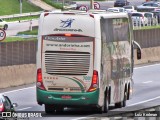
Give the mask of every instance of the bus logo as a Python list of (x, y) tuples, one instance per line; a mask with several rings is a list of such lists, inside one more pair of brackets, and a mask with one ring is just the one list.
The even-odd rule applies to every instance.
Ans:
[(70, 29), (71, 27), (72, 22), (76, 19), (70, 19), (70, 18), (66, 20), (64, 21), (65, 20), (61, 20), (61, 24), (63, 24), (59, 27), (65, 28), (69, 27)]

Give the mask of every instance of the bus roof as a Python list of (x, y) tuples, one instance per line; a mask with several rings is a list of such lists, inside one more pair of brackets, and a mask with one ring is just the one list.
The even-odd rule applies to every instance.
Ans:
[(121, 13), (109, 12), (105, 10), (90, 10), (86, 12), (87, 11), (75, 10), (61, 11), (56, 11), (58, 10), (54, 11), (44, 13), (44, 14), (48, 13), (49, 14), (68, 14), (83, 15), (88, 15), (101, 16), (102, 17), (103, 16), (104, 17), (105, 16), (109, 18), (114, 18), (123, 17), (127, 17), (128, 19), (128, 17), (127, 13)]
[(100, 20), (103, 16), (104, 19), (111, 18), (119, 18), (128, 17), (127, 13), (113, 13), (107, 12), (103, 10), (97, 11), (99, 10), (94, 10), (86, 12), (84, 11), (75, 11), (71, 10), (73, 11), (59, 11), (45, 12), (41, 14), (40, 23), (39, 22), (41, 30), (39, 31), (40, 35), (45, 35), (60, 34), (64, 34), (68, 33), (69, 34), (73, 34), (87, 36), (95, 37), (95, 34), (98, 27), (96, 27), (97, 25), (100, 26), (100, 22), (96, 22), (96, 20)]

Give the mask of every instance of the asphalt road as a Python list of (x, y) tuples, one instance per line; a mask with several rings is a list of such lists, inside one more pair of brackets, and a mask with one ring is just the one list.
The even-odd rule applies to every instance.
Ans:
[[(144, 66), (140, 67), (136, 67), (134, 70), (134, 77), (133, 75), (134, 81), (134, 93), (132, 97), (133, 98), (128, 101), (127, 100), (127, 105), (126, 107), (117, 109), (111, 110), (108, 112), (111, 113), (117, 111), (126, 111), (135, 110), (156, 105), (160, 105), (160, 80), (159, 82), (160, 74), (160, 64), (155, 64), (153, 65)], [(44, 106), (39, 106), (36, 102), (36, 94), (35, 85), (33, 84), (34, 85), (30, 85), (30, 87), (18, 89), (16, 90), (10, 90), (5, 92), (4, 93), (5, 89), (2, 93), (8, 96), (14, 104), (15, 101), (19, 106), (15, 109), (20, 112), (25, 111), (41, 111), (43, 116), (44, 114), (45, 116), (44, 110)], [(89, 112), (88, 110), (78, 109), (66, 109), (63, 113), (50, 115), (45, 119), (49, 120), (49, 119), (54, 120), (52, 119), (59, 120), (75, 120), (86, 117), (91, 116), (95, 116), (93, 117), (100, 116), (101, 116), (101, 114), (93, 113)], [(104, 116), (108, 115), (106, 114), (102, 114)], [(36, 118), (39, 119), (43, 119), (45, 118)]]
[[(30, 28), (30, 24), (31, 26), (30, 21), (25, 21), (27, 22), (18, 22), (8, 23), (8, 29), (6, 31), (7, 37), (10, 36), (15, 36), (18, 32), (23, 31), (29, 30)], [(33, 20), (32, 22), (32, 26), (38, 26), (38, 20)]]

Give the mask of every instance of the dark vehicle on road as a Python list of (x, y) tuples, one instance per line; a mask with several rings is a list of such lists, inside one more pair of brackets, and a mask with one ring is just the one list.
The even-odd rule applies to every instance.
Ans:
[(148, 24), (151, 25), (156, 25), (157, 23), (157, 19), (153, 13), (151, 12), (147, 12), (143, 15), (148, 18)]
[(12, 104), (12, 103), (8, 97), (1, 94), (0, 95), (0, 118), (1, 120), (2, 112), (14, 112), (14, 110), (15, 112), (14, 107), (17, 107), (17, 104), (15, 103)]
[(159, 24), (160, 22), (160, 11), (152, 11), (152, 14), (153, 12), (155, 19), (156, 17)]
[(122, 7), (130, 4), (129, 3), (127, 0), (116, 0), (114, 3), (114, 7)]
[(155, 10), (160, 8), (160, 6), (159, 2), (155, 2), (151, 1), (152, 2), (147, 2), (140, 4), (142, 5), (137, 6), (137, 11), (142, 12), (146, 12), (155, 11)]

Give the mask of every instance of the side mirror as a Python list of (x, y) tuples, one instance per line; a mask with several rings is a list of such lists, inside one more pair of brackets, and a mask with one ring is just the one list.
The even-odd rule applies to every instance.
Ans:
[(16, 103), (11, 104), (14, 106), (12, 107), (18, 107), (18, 104)]
[(135, 48), (136, 46), (137, 54), (137, 59), (140, 60), (141, 58), (141, 48), (139, 44), (135, 41), (133, 41), (133, 44)]
[(141, 49), (137, 48), (137, 58), (138, 60), (141, 59)]

